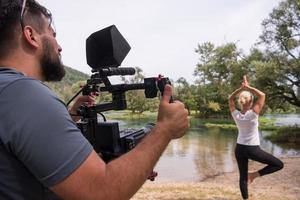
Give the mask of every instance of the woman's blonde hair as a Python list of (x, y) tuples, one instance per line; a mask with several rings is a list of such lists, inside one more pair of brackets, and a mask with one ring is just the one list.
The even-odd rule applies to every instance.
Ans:
[(250, 108), (252, 106), (253, 102), (253, 97), (252, 93), (251, 93), (248, 91), (243, 91), (239, 94), (238, 103), (241, 108), (245, 105), (248, 104), (250, 104)]

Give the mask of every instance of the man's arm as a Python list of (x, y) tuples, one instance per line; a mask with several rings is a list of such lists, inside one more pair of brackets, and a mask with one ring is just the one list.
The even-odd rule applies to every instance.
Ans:
[(87, 200), (92, 199), (114, 199), (118, 200), (123, 199), (128, 199), (133, 196), (145, 181), (151, 172), (156, 163), (171, 139), (173, 139), (181, 137), (189, 126), (188, 113), (183, 104), (179, 102), (169, 103), (170, 98), (172, 94), (171, 88), (168, 84), (165, 89), (164, 95), (160, 105), (157, 124), (153, 130), (133, 149), (129, 152), (118, 158), (106, 164), (101, 160), (97, 154), (93, 151), (83, 163), (70, 175), (66, 179), (50, 188), (64, 199), (83, 199)]

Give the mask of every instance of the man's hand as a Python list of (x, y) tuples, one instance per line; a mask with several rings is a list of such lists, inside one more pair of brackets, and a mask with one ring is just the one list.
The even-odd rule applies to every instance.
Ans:
[(78, 97), (76, 99), (74, 103), (70, 109), (69, 108), (69, 113), (71, 114), (73, 121), (77, 122), (80, 118), (79, 116), (75, 116), (77, 115), (77, 111), (80, 106), (85, 104), (86, 105), (91, 106), (95, 104), (95, 99), (97, 95), (98, 97), (98, 93), (92, 93), (94, 94), (86, 95), (81, 95)]
[(157, 125), (161, 129), (166, 130), (166, 133), (170, 135), (169, 136), (170, 139), (174, 139), (182, 137), (185, 133), (185, 132), (189, 127), (189, 123), (188, 112), (185, 108), (183, 103), (178, 101), (174, 101), (173, 103), (169, 103), (170, 100), (172, 95), (172, 90), (171, 86), (167, 84), (164, 90), (164, 94), (159, 107), (158, 119), (157, 120)]

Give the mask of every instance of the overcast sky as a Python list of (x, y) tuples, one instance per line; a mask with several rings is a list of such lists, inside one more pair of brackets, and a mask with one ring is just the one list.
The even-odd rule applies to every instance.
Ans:
[(64, 64), (80, 71), (90, 74), (91, 68), (86, 64), (85, 49), (85, 40), (90, 34), (113, 24), (115, 25), (131, 46), (131, 50), (120, 67), (134, 67), (139, 66), (143, 71), (146, 77), (151, 77), (162, 74), (174, 80), (184, 76), (190, 83), (194, 80), (193, 73), (198, 61), (198, 54), (194, 52), (197, 45), (209, 41), (217, 45), (233, 42), (237, 43), (238, 47), (248, 52), (251, 47), (257, 40), (262, 31), (261, 24), (262, 20), (268, 17), (273, 8), (278, 6), (279, 0), (165, 0), (87, 0), (83, 1), (65, 0), (39, 0), (40, 3), (48, 8), (53, 13), (57, 34), (57, 39), (62, 48), (62, 59)]

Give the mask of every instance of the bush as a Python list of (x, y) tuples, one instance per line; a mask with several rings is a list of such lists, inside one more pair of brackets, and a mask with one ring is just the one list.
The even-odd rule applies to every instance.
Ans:
[(296, 126), (292, 126), (294, 127), (282, 127), (275, 131), (274, 132), (274, 133), (268, 136), (265, 137), (273, 142), (284, 143), (293, 143), (299, 145), (300, 145), (300, 127)]

